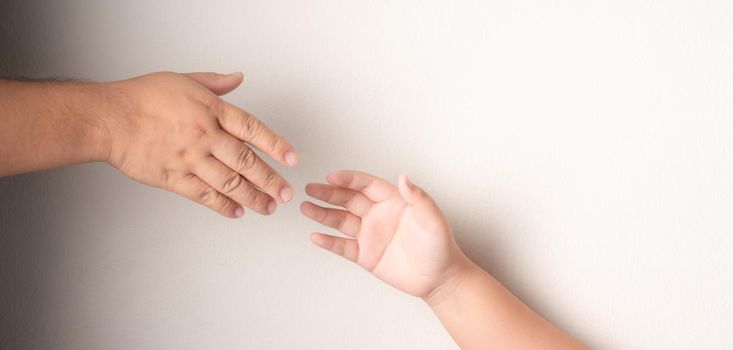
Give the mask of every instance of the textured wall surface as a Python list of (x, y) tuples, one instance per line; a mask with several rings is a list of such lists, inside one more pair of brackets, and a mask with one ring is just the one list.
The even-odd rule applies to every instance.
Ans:
[(0, 1), (0, 74), (7, 76), (68, 77), (102, 81), (120, 79), (157, 70), (244, 70), (247, 83), (226, 99), (251, 111), (289, 139), (301, 151), (301, 166), (282, 170), (298, 190), (295, 201), (268, 219), (249, 214), (240, 220), (226, 220), (173, 194), (138, 185), (101, 163), (0, 179), (0, 349), (447, 349), (455, 346), (425, 305), (376, 281), (359, 268), (312, 246), (307, 234), (318, 227), (297, 213), (303, 185), (343, 167), (361, 169), (392, 179), (404, 170), (436, 197), (453, 224), (460, 243), (470, 255), (538, 311), (597, 349), (733, 349), (733, 70), (733, 2), (727, 1), (288, 1), (11, 1)]

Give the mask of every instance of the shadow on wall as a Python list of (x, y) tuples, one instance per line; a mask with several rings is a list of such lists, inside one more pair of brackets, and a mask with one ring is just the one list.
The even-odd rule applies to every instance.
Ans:
[(42, 38), (44, 30), (44, 25), (49, 19), (48, 4), (39, 0), (24, 1), (20, 0), (0, 1), (0, 60), (0, 77), (42, 77), (35, 76), (46, 63), (53, 58), (43, 54), (38, 44)]
[[(58, 250), (54, 245), (64, 237), (55, 237), (53, 227), (59, 222), (49, 199), (53, 186), (50, 182), (51, 173), (35, 173), (4, 178), (0, 178), (0, 349), (15, 349), (36, 348), (45, 343), (42, 338), (54, 333), (49, 324), (49, 315), (54, 309), (53, 277), (50, 273), (49, 265)], [(15, 77), (38, 78), (46, 62), (52, 59), (43, 53), (36, 44), (43, 32), (43, 24), (47, 19), (48, 11), (43, 9), (49, 4), (38, 0), (22, 1), (0, 1), (0, 77)]]
[(58, 252), (58, 243), (64, 239), (56, 235), (53, 229), (59, 222), (57, 214), (48, 198), (53, 186), (50, 180), (51, 173), (36, 173), (3, 178), (0, 179), (0, 311), (0, 348), (5, 349), (35, 348), (47, 343), (42, 339), (53, 333), (49, 323), (55, 308), (52, 263)]

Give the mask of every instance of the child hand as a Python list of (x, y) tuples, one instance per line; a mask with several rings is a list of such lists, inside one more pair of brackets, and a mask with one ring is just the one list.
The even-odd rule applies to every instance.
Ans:
[(420, 188), (412, 184), (405, 175), (400, 176), (398, 188), (386, 180), (364, 173), (352, 171), (340, 171), (327, 176), (328, 184), (307, 184), (306, 194), (322, 201), (345, 208), (346, 210), (322, 207), (307, 201), (302, 203), (301, 210), (304, 215), (324, 225), (337, 229), (350, 238), (338, 237), (314, 232), (310, 238), (316, 245), (353, 261), (388, 284), (417, 297), (427, 298), (444, 284), (459, 274), (470, 263), (456, 243), (450, 228), (441, 211), (432, 198)]

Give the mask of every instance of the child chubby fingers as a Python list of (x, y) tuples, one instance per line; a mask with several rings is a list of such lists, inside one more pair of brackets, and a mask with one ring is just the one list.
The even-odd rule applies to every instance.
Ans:
[(348, 189), (327, 184), (309, 183), (305, 189), (307, 195), (330, 204), (343, 207), (352, 213), (360, 217), (366, 215), (374, 203), (362, 193)]
[(344, 187), (356, 191), (361, 192), (374, 202), (381, 202), (390, 199), (398, 194), (395, 186), (388, 181), (370, 174), (356, 171), (350, 171), (346, 170), (329, 174), (327, 177), (328, 182), (335, 186)]
[(322, 207), (307, 201), (304, 201), (300, 207), (301, 212), (306, 216), (324, 225), (338, 230), (348, 236), (355, 237), (358, 233), (361, 227), (361, 219), (358, 217), (347, 211), (336, 209)]
[(341, 256), (353, 262), (357, 262), (359, 249), (358, 242), (354, 239), (336, 237), (321, 233), (313, 233), (311, 236), (311, 241), (319, 247)]

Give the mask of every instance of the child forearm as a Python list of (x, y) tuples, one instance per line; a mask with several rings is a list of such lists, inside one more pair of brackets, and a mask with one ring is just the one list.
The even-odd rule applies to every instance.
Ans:
[(327, 179), (329, 184), (309, 184), (305, 191), (310, 195), (331, 204), (343, 206), (346, 211), (318, 206), (306, 201), (301, 208), (305, 215), (328, 226), (337, 228), (352, 239), (315, 233), (312, 237), (315, 244), (357, 263), (385, 282), (412, 295), (423, 298), (433, 310), (459, 346), (463, 349), (586, 349), (581, 343), (543, 319), (513, 295), (496, 280), (466, 257), (459, 248), (448, 223), (434, 200), (424, 191), (402, 174), (397, 188), (387, 181), (369, 174), (351, 171), (331, 173)]
[(425, 299), (434, 312), (459, 346), (464, 349), (586, 349), (586, 347), (566, 333), (546, 321), (517, 298), (489, 274), (466, 258), (459, 272), (433, 293)]

